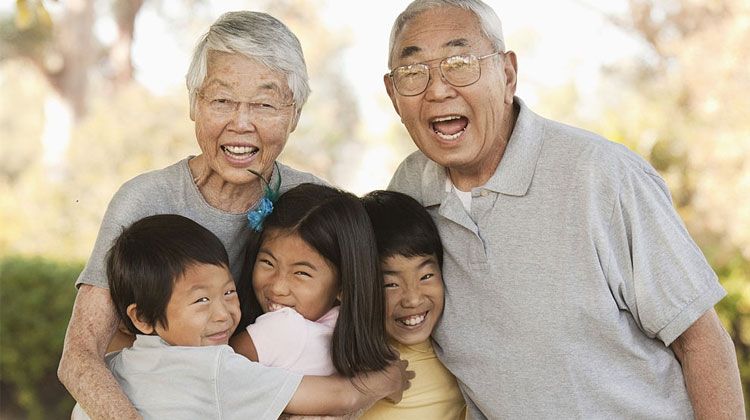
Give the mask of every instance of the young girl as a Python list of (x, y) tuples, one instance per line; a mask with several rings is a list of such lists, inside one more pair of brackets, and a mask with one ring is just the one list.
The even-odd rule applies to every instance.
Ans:
[(379, 277), (378, 256), (371, 224), (364, 208), (359, 199), (353, 195), (330, 187), (313, 184), (302, 184), (281, 195), (263, 224), (262, 232), (252, 242), (247, 256), (252, 263), (252, 280), (253, 294), (239, 290), (244, 312), (252, 315), (253, 295), (264, 313), (245, 329), (240, 328), (230, 344), (239, 353), (264, 365), (278, 367), (309, 375), (327, 375), (337, 372), (349, 378), (360, 372), (381, 370), (396, 356), (386, 343), (383, 289)]

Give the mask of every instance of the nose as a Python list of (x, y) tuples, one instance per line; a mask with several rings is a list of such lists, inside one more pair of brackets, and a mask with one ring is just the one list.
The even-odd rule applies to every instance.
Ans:
[(424, 94), (425, 100), (439, 102), (447, 99), (454, 98), (457, 94), (455, 87), (448, 83), (443, 76), (438, 66), (430, 68), (430, 77)]
[(279, 296), (283, 296), (288, 295), (290, 291), (288, 281), (284, 275), (276, 275), (271, 279), (271, 283), (269, 289), (274, 295)]
[(213, 320), (216, 322), (225, 322), (231, 318), (231, 311), (229, 307), (228, 308), (229, 303), (224, 301), (223, 299), (219, 299), (214, 301), (213, 316)]
[(251, 132), (256, 130), (257, 116), (250, 104), (243, 103), (239, 103), (238, 107), (231, 115), (231, 128), (238, 132)]
[(423, 295), (420, 291), (418, 287), (411, 287), (405, 289), (403, 293), (401, 301), (401, 305), (406, 308), (411, 308), (418, 307), (422, 303), (423, 299)]

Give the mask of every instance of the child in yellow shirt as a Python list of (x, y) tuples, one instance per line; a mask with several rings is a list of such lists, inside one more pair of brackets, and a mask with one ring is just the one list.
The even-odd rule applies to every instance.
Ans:
[(466, 405), (455, 378), (436, 357), (430, 336), (442, 313), (444, 301), (444, 287), (441, 275), (443, 251), (437, 229), (431, 217), (419, 203), (407, 195), (389, 191), (373, 191), (362, 199), (374, 228), (383, 277), (386, 305), (386, 329), (390, 343), (416, 374), (409, 389), (404, 392), (402, 400), (397, 404), (381, 399), (360, 418), (366, 420), (389, 419), (464, 419), (466, 414)]

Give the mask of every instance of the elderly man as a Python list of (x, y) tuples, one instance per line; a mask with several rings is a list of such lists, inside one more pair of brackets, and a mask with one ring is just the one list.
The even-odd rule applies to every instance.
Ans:
[(440, 358), (459, 380), (473, 418), (744, 418), (744, 407), (733, 345), (712, 307), (726, 294), (674, 210), (666, 184), (650, 165), (630, 151), (599, 136), (539, 117), (514, 95), (517, 81), (517, 55), (505, 50), (500, 20), (491, 8), (478, 0), (416, 0), (396, 19), (390, 38), (389, 72), (383, 80), (394, 107), (419, 149), (400, 165), (389, 188), (410, 194), (425, 206), (437, 222), (446, 251), (443, 270), (446, 287), (445, 311), (434, 336)]

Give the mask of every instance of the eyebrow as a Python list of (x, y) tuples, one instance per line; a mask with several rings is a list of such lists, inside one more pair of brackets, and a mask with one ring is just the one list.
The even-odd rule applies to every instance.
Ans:
[[(304, 266), (309, 268), (315, 271), (318, 271), (317, 267), (313, 264), (307, 261), (296, 261), (292, 263), (289, 265), (294, 266)], [(258, 251), (258, 256), (262, 253), (266, 254), (270, 257), (275, 260), (277, 260), (277, 259), (273, 253), (266, 249), (262, 248)]]
[[(417, 267), (418, 270), (422, 269), (429, 265), (433, 264), (437, 265), (437, 262), (434, 256), (425, 256), (424, 259)], [(397, 270), (382, 270), (383, 275), (393, 275), (399, 273), (399, 271)]]
[[(422, 50), (422, 48), (415, 46), (407, 46), (401, 50), (399, 57), (400, 59), (407, 58), (414, 55)], [(469, 40), (465, 38), (459, 38), (448, 41), (444, 45), (444, 47), (463, 47), (469, 45)]]

